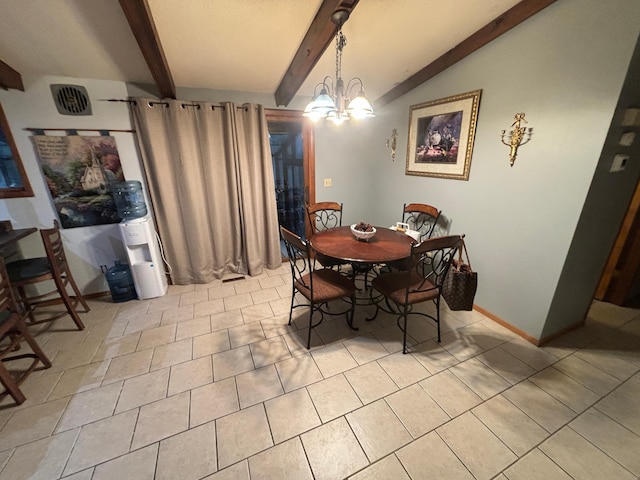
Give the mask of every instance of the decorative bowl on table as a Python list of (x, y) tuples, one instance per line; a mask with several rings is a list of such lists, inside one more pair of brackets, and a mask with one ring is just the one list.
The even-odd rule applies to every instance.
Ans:
[(355, 236), (357, 240), (364, 241), (368, 241), (369, 239), (374, 237), (376, 233), (376, 229), (370, 224), (363, 222), (356, 224), (352, 224), (350, 227), (352, 234)]

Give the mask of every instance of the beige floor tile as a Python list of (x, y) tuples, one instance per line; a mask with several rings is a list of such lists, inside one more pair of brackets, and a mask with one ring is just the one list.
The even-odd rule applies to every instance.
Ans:
[(539, 446), (541, 450), (573, 478), (591, 478), (595, 479), (614, 478), (618, 480), (632, 480), (638, 478), (617, 463), (596, 447), (570, 428), (566, 427), (559, 431)]
[(234, 348), (230, 350), (212, 355), (213, 363), (214, 380), (217, 381), (255, 369), (254, 368), (253, 362), (250, 351), (249, 346), (243, 346), (238, 348)]
[(150, 370), (152, 371), (165, 368), (188, 361), (192, 359), (192, 338), (188, 338), (183, 340), (154, 348)]
[(17, 448), (0, 474), (0, 480), (20, 480), (24, 479), (37, 480), (54, 479), (60, 477), (80, 429), (76, 429), (39, 440)]
[(362, 403), (353, 389), (343, 374), (341, 374), (308, 386), (307, 389), (318, 413), (323, 423), (326, 423), (334, 419), (358, 408), (362, 406)]
[(216, 286), (208, 288), (208, 296), (209, 300), (221, 299), (226, 297), (235, 295), (236, 291), (233, 284), (225, 284)]
[(272, 337), (284, 335), (293, 331), (297, 330), (296, 324), (288, 325), (288, 315), (283, 315), (275, 316), (271, 315), (269, 318), (265, 318), (260, 320), (263, 330), (267, 339)]
[(211, 421), (239, 410), (239, 403), (235, 379), (232, 377), (219, 381), (191, 390), (190, 420), (190, 428)]
[(98, 362), (68, 370), (61, 373), (61, 377), (51, 392), (48, 398), (50, 401), (56, 399), (76, 394), (100, 386), (100, 385), (110, 363), (107, 359), (106, 361)]
[(247, 459), (223, 469), (218, 472), (206, 477), (202, 480), (250, 480), (249, 468)]
[(436, 432), (431, 432), (397, 451), (396, 454), (402, 464), (410, 476), (412, 480), (440, 479), (455, 480), (473, 480), (474, 478), (467, 469), (437, 434)]
[(168, 388), (167, 395), (170, 396), (213, 382), (213, 378), (212, 361), (210, 356), (206, 356), (169, 367), (171, 370)]
[(452, 355), (439, 344), (433, 340), (429, 340), (429, 341), (421, 343), (411, 348), (411, 353), (415, 359), (419, 362), (432, 374), (438, 373), (460, 362), (458, 359)]
[(536, 370), (541, 370), (554, 363), (559, 359), (543, 349), (535, 346), (521, 338), (517, 338), (509, 342), (502, 344), (501, 348), (502, 348), (520, 360)]
[(177, 341), (206, 334), (211, 332), (211, 324), (209, 315), (202, 317), (198, 317), (192, 320), (187, 320), (177, 324), (176, 335), (176, 341)]
[(325, 346), (315, 330), (311, 330), (311, 339), (310, 348), (307, 350), (307, 340), (309, 332), (308, 329), (297, 330), (297, 329), (283, 336), (292, 355), (292, 356), (296, 356), (308, 353), (322, 348)]
[(156, 312), (148, 313), (137, 315), (129, 320), (126, 329), (125, 327), (124, 335), (127, 335), (144, 330), (154, 328), (160, 325), (161, 320), (162, 316), (162, 312), (158, 311)]
[(273, 313), (268, 303), (259, 303), (254, 301), (256, 304), (248, 307), (242, 308), (241, 311), (244, 323), (251, 323), (256, 321), (260, 321), (268, 319), (273, 319)]
[(197, 336), (193, 338), (193, 359), (209, 355), (231, 349), (230, 345), (229, 336), (227, 330), (223, 330), (221, 331), (215, 331), (212, 333)]
[(442, 335), (440, 345), (459, 361), (463, 361), (482, 353), (485, 349), (480, 345), (474, 341), (472, 337), (466, 336), (458, 330), (448, 333)]
[(368, 465), (368, 461), (355, 436), (344, 418), (339, 418), (333, 421), (301, 435), (303, 445), (316, 480), (331, 480), (339, 478), (345, 478)]
[(92, 477), (94, 472), (94, 468), (93, 467), (91, 468), (78, 473), (63, 477), (64, 480), (92, 480)]
[(412, 441), (412, 437), (384, 400), (378, 400), (346, 415), (347, 420), (370, 462), (374, 462)]
[(467, 412), (448, 423), (440, 427), (436, 431), (449, 447), (478, 480), (492, 478), (517, 459), (516, 455), (512, 452), (485, 426), (471, 413)]
[(514, 386), (504, 392), (503, 396), (549, 432), (554, 432), (570, 421), (576, 416), (575, 412), (535, 385), (527, 380)]
[(215, 472), (217, 468), (216, 441), (216, 433), (215, 422), (210, 422), (161, 441), (158, 455), (156, 480), (173, 480), (179, 478), (183, 480), (196, 480)]
[(605, 343), (594, 344), (575, 353), (575, 355), (609, 374), (621, 380), (625, 380), (637, 372), (640, 367), (640, 356), (638, 356), (639, 348), (627, 351), (610, 346)]
[(365, 405), (394, 392), (399, 389), (394, 382), (375, 361), (345, 372), (345, 376), (361, 400)]
[(284, 360), (290, 358), (291, 355), (284, 339), (280, 336), (250, 344), (250, 348), (255, 366), (257, 368)]
[(129, 378), (149, 372), (153, 354), (153, 350), (149, 349), (113, 358), (103, 379), (103, 384), (114, 383)]
[(195, 291), (195, 285), (169, 285), (167, 295), (172, 296), (176, 295), (180, 296), (184, 293), (192, 292)]
[(157, 298), (152, 299), (147, 312), (164, 311), (170, 309), (177, 308), (179, 304), (180, 299), (179, 295), (165, 295), (165, 296)]
[(167, 368), (125, 380), (118, 402), (116, 406), (115, 413), (119, 413), (166, 398), (169, 376), (169, 369)]
[[(261, 290), (262, 287), (257, 279), (248, 279), (244, 281), (239, 281), (234, 284), (235, 288), (235, 294), (244, 294)], [(229, 296), (234, 296), (233, 294)]]
[(218, 453), (218, 468), (221, 469), (253, 455), (274, 445), (273, 444), (265, 411), (263, 405), (259, 404), (221, 418), (216, 421)]
[(237, 389), (241, 408), (245, 408), (275, 397), (284, 393), (284, 391), (279, 379), (276, 369), (274, 365), (269, 365), (236, 376)]
[(138, 351), (166, 344), (171, 343), (175, 340), (176, 330), (176, 324), (171, 324), (162, 326), (147, 330), (141, 332), (140, 339), (136, 349)]
[(153, 444), (109, 461), (97, 466), (91, 480), (133, 479), (138, 480), (155, 480), (156, 461), (158, 456), (158, 444)]
[(108, 417), (112, 415), (122, 387), (122, 382), (117, 382), (112, 384), (90, 390), (74, 395), (70, 400), (56, 428), (55, 432), (57, 433), (68, 430)]
[(493, 398), (473, 409), (472, 413), (518, 456), (522, 456), (545, 439), (549, 435), (546, 431), (500, 394)]
[(221, 299), (213, 299), (208, 301), (195, 304), (194, 315), (195, 318), (207, 316), (220, 313), (225, 311), (224, 305), (224, 301)]
[(180, 296), (180, 302), (179, 304), (181, 307), (189, 305), (193, 305), (199, 303), (204, 302), (209, 300), (208, 290), (199, 290), (183, 293)]
[(316, 364), (310, 354), (304, 354), (298, 356), (286, 359), (275, 364), (285, 392), (290, 392), (294, 390), (317, 382), (323, 379), (322, 375)]
[(254, 322), (249, 324), (245, 324), (235, 327), (229, 328), (229, 335), (232, 348), (236, 348), (240, 346), (246, 345), (264, 340), (265, 336), (260, 322)]
[(230, 328), (232, 327), (239, 326), (244, 324), (243, 316), (240, 310), (233, 310), (215, 314), (210, 316), (211, 320), (211, 331), (217, 331)]
[(374, 338), (370, 333), (366, 335), (361, 335), (344, 341), (343, 345), (347, 348), (351, 355), (359, 365), (371, 362), (380, 358), (388, 355), (388, 352), (383, 345)]
[[(326, 317), (321, 324), (314, 328), (315, 331), (321, 339), (326, 345), (336, 342), (346, 340), (354, 336), (355, 332), (348, 327), (346, 319), (343, 314), (332, 319)], [(299, 328), (304, 328), (308, 327), (308, 313), (295, 324)], [(343, 305), (338, 305), (334, 307), (337, 311), (345, 310)], [(318, 321), (316, 312), (314, 315), (314, 322)]]
[(497, 347), (486, 351), (476, 357), (481, 362), (490, 368), (511, 384), (515, 384), (530, 376), (536, 372), (532, 367), (519, 360), (501, 347)]
[(290, 296), (269, 302), (269, 305), (273, 311), (274, 315), (279, 315), (288, 314), (290, 310), (291, 301)]
[(331, 345), (312, 351), (311, 354), (318, 367), (325, 378), (327, 378), (350, 369), (357, 367), (358, 365), (346, 348), (340, 343)]
[(187, 430), (189, 426), (189, 404), (190, 396), (189, 392), (185, 392), (141, 407), (131, 447), (134, 450)]
[[(0, 402), (0, 408), (9, 407), (14, 411), (43, 403), (48, 399), (52, 399), (51, 395), (62, 377), (64, 372), (41, 369), (41, 364), (39, 364), (38, 370), (27, 377), (22, 385), (20, 385), (20, 389), (26, 398), (26, 402), (18, 406), (15, 401), (10, 395), (6, 395)], [(10, 371), (17, 362), (6, 365)], [(26, 353), (26, 347), (21, 346), (22, 351)], [(28, 359), (29, 365), (32, 359)]]
[(599, 411), (592, 408), (585, 412), (568, 425), (574, 430), (634, 474), (640, 478), (640, 457), (637, 452), (640, 452), (640, 436), (635, 434)]
[[(223, 299), (225, 308), (226, 311), (230, 311), (235, 309), (239, 309), (253, 305), (253, 301), (250, 293), (243, 293), (231, 297), (227, 297)], [(238, 288), (236, 284), (236, 289)]]
[(620, 384), (620, 380), (613, 376), (586, 362), (575, 355), (571, 355), (553, 365), (555, 368), (592, 391), (600, 395), (606, 395)]
[(300, 389), (285, 395), (282, 395), (265, 402), (265, 407), (275, 445), (320, 425), (321, 421), (314, 407), (314, 405), (306, 389)]
[(450, 368), (449, 371), (464, 383), (479, 396), (485, 400), (493, 396), (510, 387), (512, 385), (476, 358), (472, 358), (456, 365)]
[(161, 325), (165, 325), (182, 322), (183, 321), (190, 320), (194, 318), (194, 311), (195, 309), (193, 305), (187, 305), (189, 306), (184, 306), (165, 310), (162, 312)]
[(13, 447), (21, 445), (50, 436), (53, 432), (69, 401), (69, 397), (57, 400), (15, 411), (0, 431), (0, 451)]
[(64, 471), (64, 475), (72, 474), (128, 453), (138, 414), (137, 410), (133, 410), (87, 425), (83, 426)]
[(629, 379), (619, 386), (616, 391), (620, 394), (628, 397), (632, 399), (636, 399), (640, 398), (640, 372)]
[(595, 405), (598, 410), (605, 414), (632, 431), (636, 434), (640, 436), (640, 402), (636, 399), (632, 399), (625, 395), (620, 393), (616, 390)]
[(548, 367), (537, 374), (529, 378), (530, 381), (576, 412), (579, 413), (587, 409), (600, 399), (601, 397), (580, 384), (563, 373), (553, 367)]
[(408, 355), (398, 352), (379, 359), (378, 363), (397, 385), (401, 389), (425, 379), (431, 375), (412, 355)]
[[(278, 286), (285, 285), (285, 281), (283, 279), (282, 274), (280, 275), (275, 275), (269, 276), (265, 278), (261, 278), (258, 280), (262, 289), (268, 289), (272, 287), (276, 287)], [(289, 278), (290, 278), (290, 271), (286, 265), (286, 271), (281, 272)]]
[(59, 351), (52, 360), (51, 372), (69, 369), (89, 364), (93, 361), (98, 350), (101, 344), (100, 340), (95, 342), (82, 344)]
[(268, 302), (280, 299), (281, 298), (276, 288), (263, 288), (263, 289), (250, 293), (252, 300), (255, 305), (260, 304), (266, 304), (268, 307)]
[(418, 385), (413, 385), (390, 395), (385, 399), (393, 411), (413, 437), (417, 438), (429, 432), (450, 420), (450, 418), (445, 411), (441, 409), (435, 401), (423, 388)]
[(382, 480), (386, 479), (401, 480), (410, 480), (410, 478), (400, 462), (396, 456), (392, 454), (373, 464), (349, 478), (351, 480)]
[(444, 371), (428, 378), (419, 383), (419, 384), (438, 404), (451, 418), (455, 417), (481, 403), (482, 399), (455, 376), (448, 371)]
[(294, 438), (286, 442), (268, 449), (248, 459), (251, 475), (251, 480), (262, 480), (283, 479), (287, 478), (299, 480), (314, 480), (312, 474), (299, 438)]
[(534, 449), (529, 453), (507, 469), (503, 474), (510, 480), (571, 480), (571, 477), (548, 457), (538, 449)]
[[(396, 324), (394, 324), (375, 330), (371, 332), (372, 336), (380, 343), (381, 343), (387, 352), (392, 353), (401, 352), (403, 348), (403, 333)], [(407, 339), (407, 347), (410, 349), (416, 342), (409, 336)]]
[(142, 332), (137, 332), (132, 334), (120, 337), (112, 338), (106, 340), (102, 343), (92, 359), (93, 362), (105, 360), (135, 352), (138, 343)]

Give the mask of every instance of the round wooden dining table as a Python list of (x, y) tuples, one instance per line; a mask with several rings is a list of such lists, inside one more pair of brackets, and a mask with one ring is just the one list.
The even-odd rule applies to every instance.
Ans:
[(404, 233), (391, 230), (385, 227), (376, 227), (376, 233), (374, 237), (364, 241), (357, 240), (352, 233), (349, 226), (343, 226), (322, 231), (310, 236), (309, 242), (313, 250), (323, 255), (355, 263), (361, 263), (372, 264), (385, 263), (406, 258), (410, 256), (413, 239)]

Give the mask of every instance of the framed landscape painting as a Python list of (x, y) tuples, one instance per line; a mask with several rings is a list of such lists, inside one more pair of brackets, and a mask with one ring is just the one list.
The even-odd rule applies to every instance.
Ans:
[(410, 110), (406, 170), (407, 175), (429, 176), (463, 180), (468, 180), (480, 99), (481, 90), (469, 92), (412, 106)]

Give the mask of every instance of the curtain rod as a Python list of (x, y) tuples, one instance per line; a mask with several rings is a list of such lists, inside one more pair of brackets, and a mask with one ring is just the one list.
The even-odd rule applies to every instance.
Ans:
[[(130, 99), (103, 99), (100, 101), (117, 102), (122, 102), (136, 105), (138, 101)], [(157, 101), (149, 101), (149, 106), (160, 105), (169, 105), (169, 102)], [(201, 107), (199, 104), (191, 103), (182, 103), (181, 106), (182, 108), (187, 107), (197, 107), (198, 109)], [(220, 104), (212, 104), (211, 107), (212, 109), (219, 108), (225, 109), (226, 107)], [(243, 110), (247, 108), (243, 106), (236, 106), (237, 109)]]
[(91, 129), (69, 128), (42, 128), (28, 127), (23, 129), (26, 131), (54, 131), (77, 132), (81, 131), (90, 132), (116, 132), (135, 133), (137, 130), (111, 129)]

